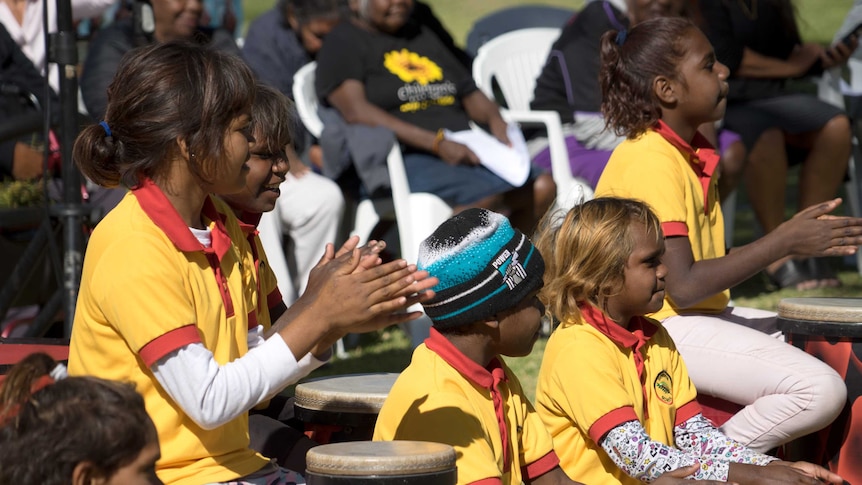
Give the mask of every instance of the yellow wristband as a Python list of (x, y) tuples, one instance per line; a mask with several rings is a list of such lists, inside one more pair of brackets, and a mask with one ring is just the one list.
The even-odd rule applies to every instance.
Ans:
[(440, 128), (437, 132), (433, 141), (431, 150), (435, 155), (439, 153), (439, 148), (440, 144), (444, 139), (445, 136), (444, 129)]

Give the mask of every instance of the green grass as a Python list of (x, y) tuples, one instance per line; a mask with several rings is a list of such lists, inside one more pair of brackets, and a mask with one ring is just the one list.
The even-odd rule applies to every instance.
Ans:
[(853, 4), (853, 0), (795, 0), (798, 21), (802, 36), (804, 40), (824, 44), (831, 44), (835, 33), (842, 24), (848, 11)]

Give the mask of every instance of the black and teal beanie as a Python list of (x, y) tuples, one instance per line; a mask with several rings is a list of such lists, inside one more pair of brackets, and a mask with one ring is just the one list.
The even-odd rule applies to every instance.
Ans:
[(543, 286), (544, 262), (540, 254), (526, 236), (513, 228), (507, 218), (497, 213), (483, 209), (468, 209), (443, 222), (420, 246), (417, 267), (440, 280), (433, 289), (436, 294), (433, 299), (424, 303), (423, 308), (437, 328), (451, 328), (484, 320), (519, 304), (527, 295)]

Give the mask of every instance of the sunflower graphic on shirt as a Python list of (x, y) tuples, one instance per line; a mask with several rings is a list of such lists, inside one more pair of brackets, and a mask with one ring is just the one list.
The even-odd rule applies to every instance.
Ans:
[(384, 54), (384, 67), (397, 76), (405, 83), (417, 83), (423, 86), (443, 79), (443, 73), (441, 68), (434, 62), (426, 57), (410, 51), (406, 49), (401, 49), (400, 51), (394, 50)]

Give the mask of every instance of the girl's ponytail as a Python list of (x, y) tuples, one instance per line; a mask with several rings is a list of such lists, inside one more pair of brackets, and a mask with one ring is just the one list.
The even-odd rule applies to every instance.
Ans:
[(687, 19), (665, 17), (642, 22), (629, 31), (612, 30), (605, 33), (601, 41), (601, 64), (599, 80), (602, 91), (602, 111), (607, 126), (618, 135), (634, 138), (645, 132), (661, 118), (661, 105), (653, 91), (653, 82), (659, 75), (672, 79), (678, 79), (678, 66), (686, 52), (684, 38), (688, 30), (697, 28)]
[(120, 185), (121, 178), (121, 171), (118, 163), (117, 152), (118, 145), (116, 135), (100, 124), (93, 124), (83, 128), (76, 140), (73, 150), (73, 158), (83, 175), (98, 185), (106, 187), (116, 187)]
[(628, 35), (626, 30), (609, 30), (602, 35), (600, 48), (601, 56), (601, 64), (599, 74), (599, 81), (602, 92), (602, 103), (601, 107), (605, 120), (606, 126), (610, 128), (619, 136), (626, 135), (625, 125), (621, 124), (628, 110), (626, 104), (631, 101), (630, 90), (625, 84), (624, 76), (625, 72), (621, 58), (621, 49)]
[(34, 353), (19, 361), (10, 371), (0, 387), (0, 425), (6, 424), (10, 420), (14, 418), (21, 406), (30, 400), (32, 394), (45, 386), (40, 381), (47, 383), (46, 379), (53, 381), (52, 372), (59, 364), (51, 357), (44, 353)]

